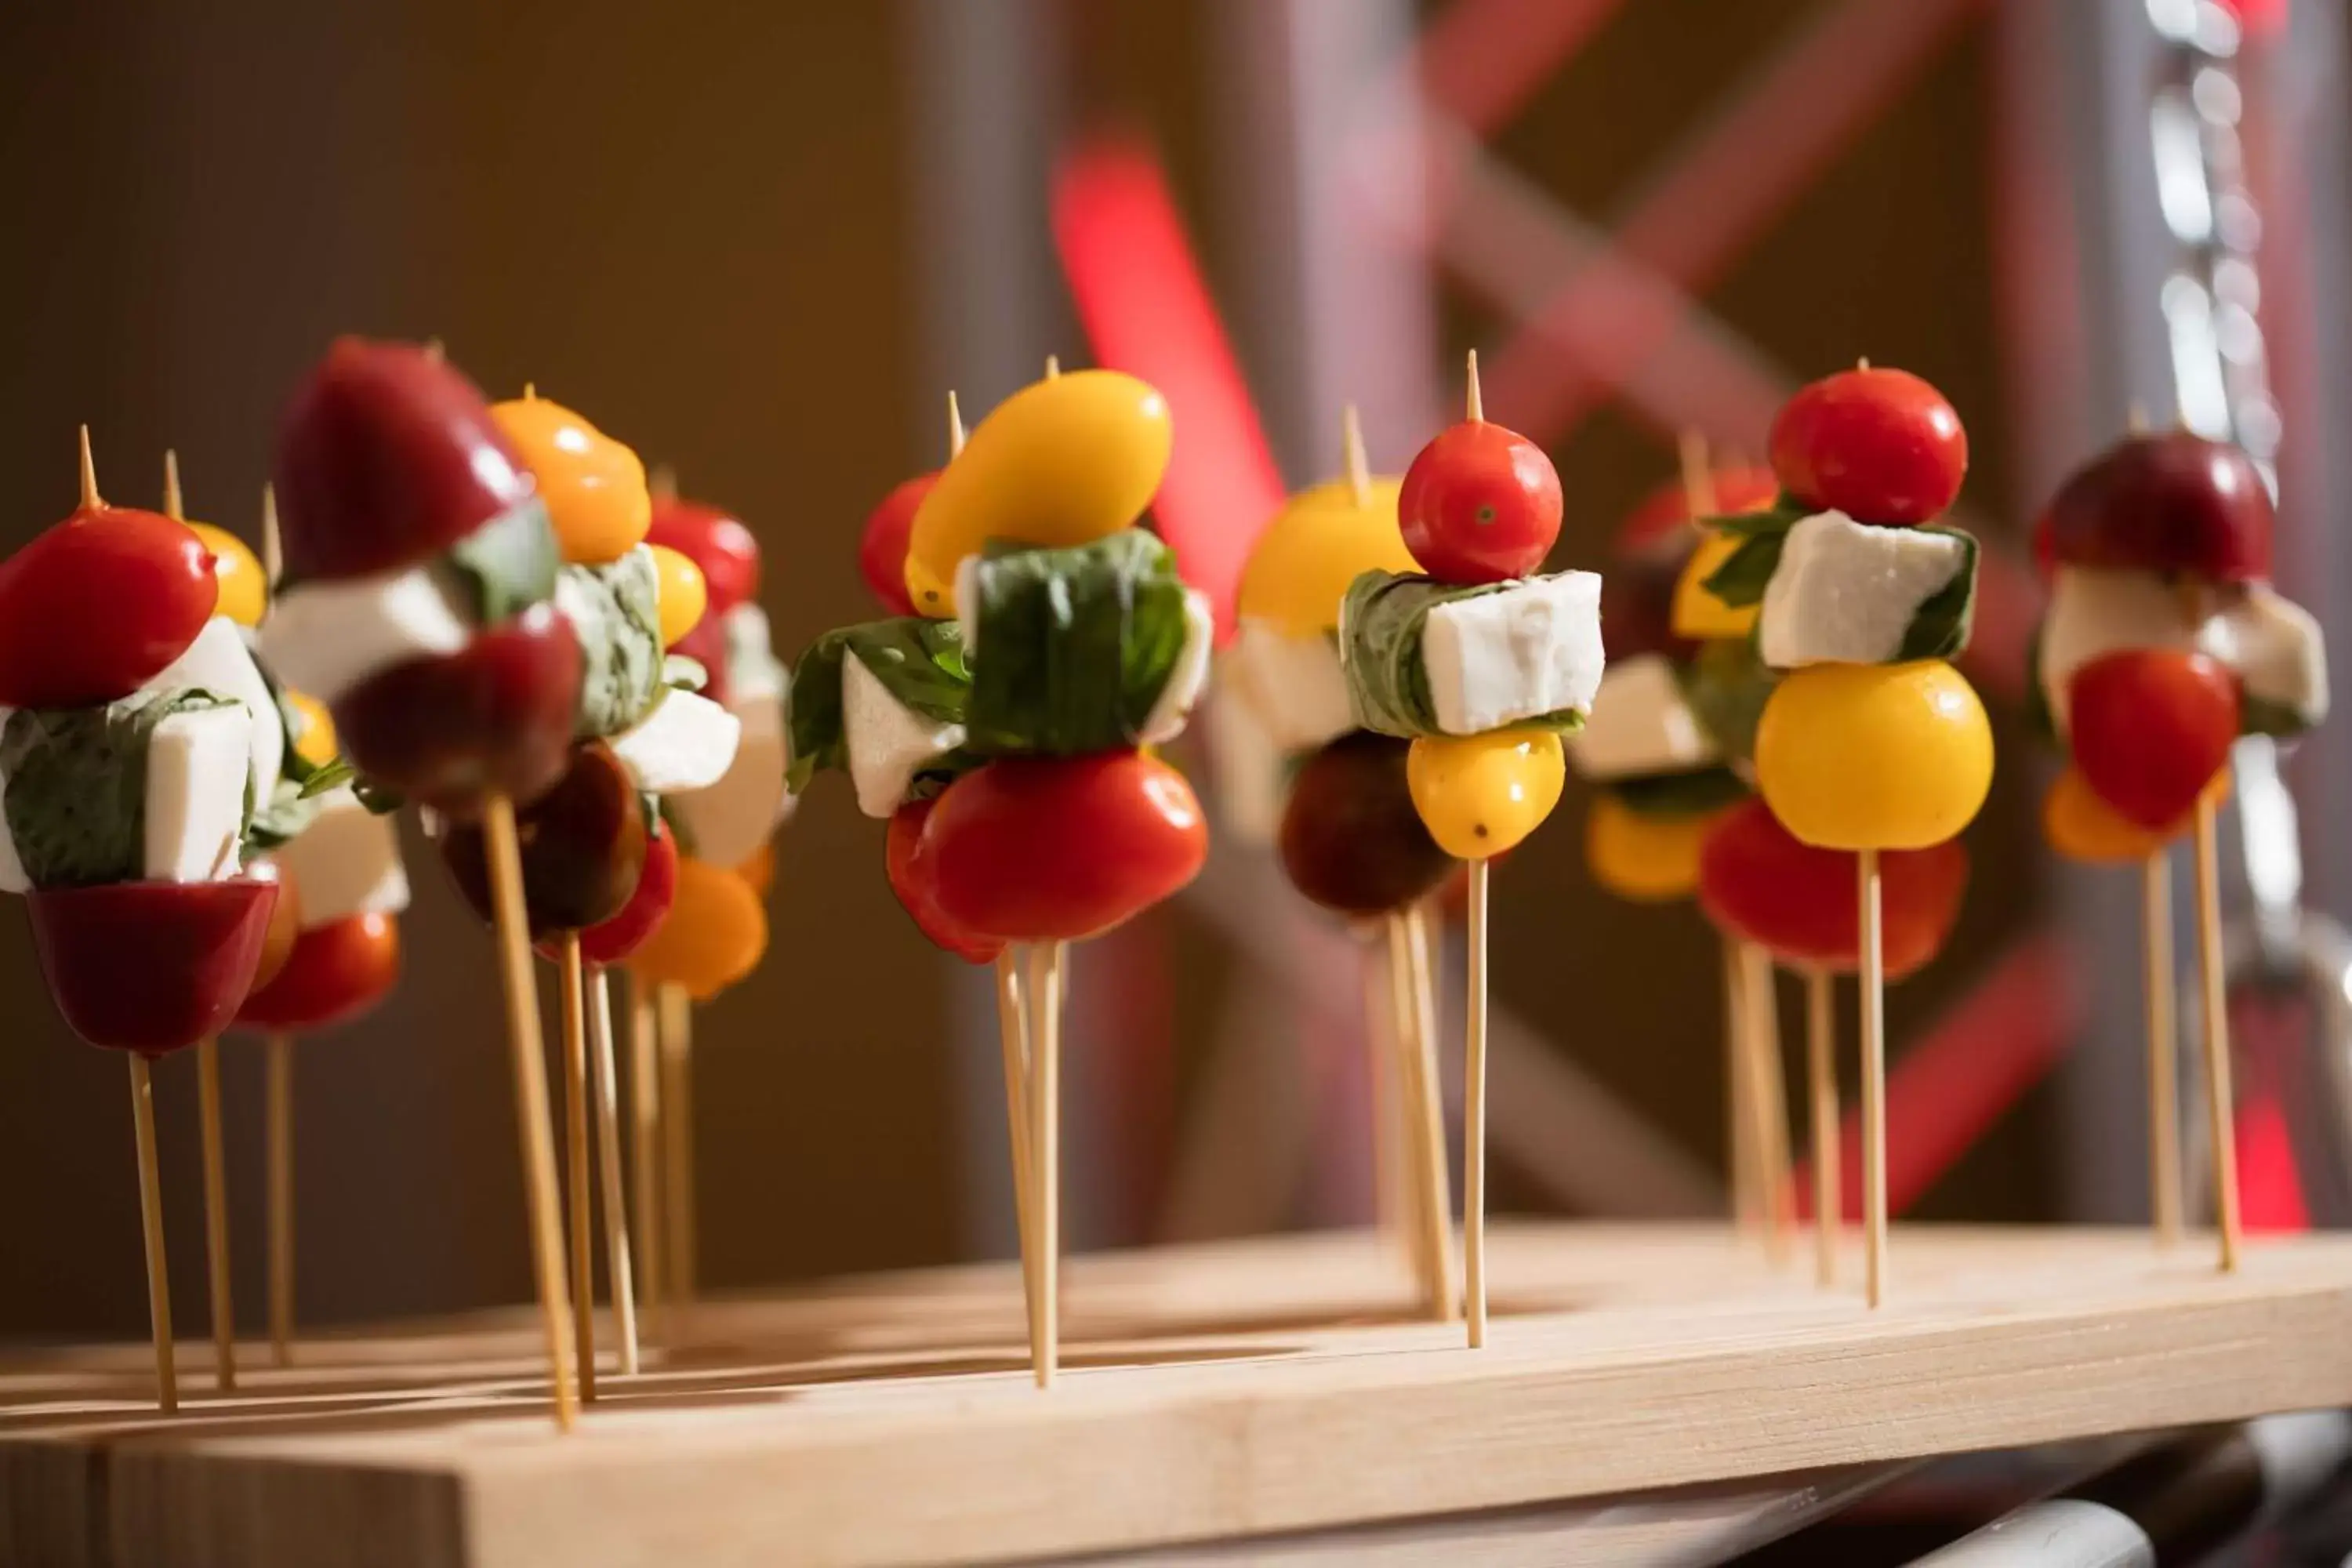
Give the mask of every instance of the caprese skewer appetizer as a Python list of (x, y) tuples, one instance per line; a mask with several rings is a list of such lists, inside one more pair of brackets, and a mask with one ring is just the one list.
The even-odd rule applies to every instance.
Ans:
[(1599, 574), (1578, 571), (1536, 575), (1559, 534), (1563, 508), (1558, 474), (1533, 441), (1484, 418), (1475, 352), (1468, 362), (1467, 418), (1437, 434), (1414, 458), (1400, 489), (1399, 525), (1420, 574), (1368, 571), (1353, 580), (1344, 598), (1338, 635), (1352, 706), (1363, 727), (1408, 742), (1406, 781), (1415, 809), (1441, 850), (1468, 863), (1468, 998), (1465, 1082), (1465, 1276), (1469, 1345), (1486, 1343), (1485, 1199), (1487, 863), (1538, 828), (1558, 803), (1566, 773), (1561, 735), (1582, 727), (1603, 675)]

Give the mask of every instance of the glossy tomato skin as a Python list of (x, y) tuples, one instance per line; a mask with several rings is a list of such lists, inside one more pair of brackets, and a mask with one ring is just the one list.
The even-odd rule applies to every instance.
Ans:
[(1968, 464), (1968, 437), (1955, 409), (1931, 384), (1905, 371), (1859, 367), (1828, 376), (1801, 388), (1779, 411), (1769, 434), (1769, 462), (1785, 492), (1808, 510), (1839, 510), (1860, 522), (1889, 526), (1927, 522), (1946, 512), (1958, 494)]
[[(1670, 552), (1679, 558), (1687, 554), (1695, 521), (1685, 486), (1678, 478), (1657, 487), (1622, 521), (1612, 548), (1618, 559), (1634, 559), (1654, 552)], [(1770, 507), (1779, 497), (1779, 481), (1769, 468), (1744, 467), (1716, 469), (1709, 477), (1717, 515), (1736, 514)]]
[(1286, 798), (1277, 841), (1282, 865), (1294, 888), (1313, 903), (1343, 915), (1366, 917), (1396, 911), (1422, 900), (1446, 879), (1455, 863), (1433, 840), (1413, 804), (1407, 779), (1408, 742), (1358, 730), (1340, 737), (1315, 752), (1297, 770)]
[(923, 830), (917, 854), (919, 875), (929, 876), (940, 910), (960, 926), (1009, 942), (1079, 940), (1104, 932), (1178, 891), (1197, 875), (1205, 858), (1208, 829), (1200, 805), (1181, 773), (1137, 752), (1122, 751), (1070, 758), (1010, 757), (990, 763), (960, 779), (940, 797)]
[[(1851, 973), (1859, 966), (1858, 854), (1805, 846), (1782, 827), (1761, 799), (1752, 797), (1723, 812), (1707, 833), (1700, 851), (1698, 895), (1704, 910), (1719, 929), (1765, 948), (1777, 961), (1794, 968)], [(1880, 853), (1883, 956), (1887, 979), (1900, 979), (1929, 963), (1942, 948), (1957, 921), (1969, 875), (1969, 857), (1958, 838), (1923, 849)]]
[[(592, 966), (609, 966), (625, 962), (641, 947), (668, 914), (676, 894), (679, 859), (675, 835), (664, 827), (647, 837), (643, 865), (628, 901), (615, 915), (580, 932), (583, 963)], [(553, 959), (561, 954), (544, 942), (540, 946), (541, 955)]]
[(901, 616), (917, 613), (906, 582), (906, 563), (916, 512), (940, 477), (936, 471), (904, 480), (888, 492), (867, 517), (862, 531), (859, 551), (859, 571), (870, 592), (888, 615)]
[[(576, 747), (570, 766), (556, 785), (517, 813), (517, 827), (528, 928), (534, 940), (590, 929), (623, 911), (636, 888), (648, 849), (645, 814), (632, 777), (608, 747), (596, 742)], [(485, 832), (478, 823), (446, 824), (439, 844), (442, 858), (467, 900), (486, 922), (495, 920)]]
[(229, 1025), (251, 987), (278, 894), (275, 883), (241, 879), (187, 884), (146, 881), (33, 891), (26, 895), (39, 963), (59, 1012), (80, 1037), (95, 1046), (158, 1057), (214, 1037)]
[(1557, 539), (1564, 509), (1558, 472), (1538, 445), (1507, 427), (1481, 420), (1465, 420), (1443, 431), (1422, 448), (1404, 476), (1399, 501), (1399, 523), (1406, 546), (1424, 572), (1441, 582), (1466, 584), (1499, 582), (1528, 575), (1538, 568)]
[(521, 804), (534, 800), (562, 777), (568, 766), (582, 669), (581, 649), (570, 624), (551, 603), (535, 605), (512, 619), (479, 634), (458, 654), (410, 660), (378, 673), (348, 691), (334, 706), (333, 718), (346, 752), (362, 774), (457, 821), (470, 820), (493, 792)]
[(302, 932), (279, 974), (267, 985), (257, 985), (236, 1014), (238, 1024), (254, 1029), (310, 1032), (349, 1022), (374, 1007), (391, 991), (401, 972), (401, 951), (396, 919), (387, 912), (351, 916)]
[(2240, 726), (2241, 696), (2235, 677), (2216, 660), (2200, 654), (2147, 648), (2120, 650), (2087, 663), (2076, 671), (2068, 686), (2068, 742), (2077, 768), (2094, 793), (2120, 816), (2145, 830), (2163, 830), (2180, 823), (2227, 762)]
[(349, 578), (418, 565), (531, 495), (533, 481), (492, 419), (478, 387), (442, 358), (413, 344), (340, 338), (296, 394), (283, 419), (274, 467), (285, 573), (289, 580)]
[(935, 946), (976, 965), (993, 962), (1005, 946), (1003, 941), (966, 929), (952, 920), (939, 907), (931, 862), (919, 856), (922, 834), (936, 800), (909, 802), (894, 814), (889, 822), (886, 840), (886, 875), (894, 894), (922, 933)]
[(755, 536), (742, 522), (729, 512), (709, 504), (673, 497), (655, 499), (646, 542), (678, 551), (701, 568), (708, 595), (707, 622), (715, 621), (735, 606), (756, 599), (761, 576), (761, 552)]
[(256, 993), (268, 985), (285, 965), (301, 931), (300, 897), (296, 881), (276, 859), (265, 857), (247, 864), (243, 874), (247, 879), (273, 884), (278, 889), (251, 984)]
[(101, 506), (74, 512), (0, 563), (0, 707), (80, 707), (105, 704), (132, 694), (184, 652), (215, 612), (218, 598), (215, 560), (200, 536), (184, 524), (155, 512)]
[(2259, 469), (2241, 448), (2178, 430), (2127, 437), (2071, 477), (2054, 497), (2035, 528), (2035, 554), (2048, 567), (2060, 565), (2151, 572), (2221, 584), (2264, 581), (2272, 574), (2274, 508)]

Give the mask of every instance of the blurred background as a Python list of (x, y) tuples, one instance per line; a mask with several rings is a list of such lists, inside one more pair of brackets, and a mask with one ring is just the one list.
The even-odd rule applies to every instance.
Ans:
[[(2344, 6), (2336, 0), (927, 0), (830, 6), (264, 3), (199, 8), (100, 0), (0, 16), (0, 204), (15, 219), (0, 268), (0, 547), (12, 548), (72, 507), (74, 426), (89, 422), (107, 496), (153, 505), (165, 447), (179, 451), (192, 514), (253, 535), (280, 401), (336, 332), (434, 337), (495, 396), (533, 381), (755, 527), (780, 652), (869, 613), (853, 556), (865, 511), (897, 481), (944, 459), (943, 394), (975, 418), (1056, 355), (1167, 374), (1194, 521), (1244, 541), (1281, 494), (1337, 470), (1340, 405), (1360, 403), (1374, 466), (1395, 471), (1454, 408), (1465, 349), (1482, 350), (1487, 413), (1549, 447), (1570, 501), (1555, 565), (1600, 566), (1622, 516), (1673, 473), (1678, 433), (1753, 456), (1786, 389), (1864, 355), (1935, 381), (1970, 427), (1967, 519), (1990, 544), (1972, 675), (1994, 710), (2002, 759), (1961, 930), (1942, 960), (1891, 996), (1895, 1201), (1927, 1217), (2138, 1219), (2145, 1212), (2135, 879), (2051, 864), (2034, 824), (2049, 773), (2018, 707), (2038, 591), (2021, 546), (2040, 499), (2141, 406), (2252, 447), (2280, 480), (2282, 579), (2328, 622), (2352, 588), (2336, 518), (2352, 489), (2347, 341)], [(782, 834), (767, 963), (697, 1024), (702, 1281), (711, 1289), (1008, 1252), (1013, 1239), (989, 985), (923, 942), (885, 887), (880, 829), (827, 782)], [(1225, 835), (1199, 889), (1078, 955), (1066, 1103), (1074, 1247), (1363, 1222), (1372, 1210), (1354, 945), (1290, 897), (1266, 856)], [(1588, 880), (1575, 786), (1555, 821), (1496, 878), (1496, 1207), (1541, 1214), (1699, 1214), (1720, 1204), (1722, 1069), (1714, 940), (1692, 908), (1615, 904)], [(490, 946), (414, 839), (406, 976), (388, 1006), (302, 1048), (299, 1094), (300, 1313), (311, 1324), (524, 1299), (530, 1283)], [(139, 1333), (144, 1321), (136, 1197), (120, 1064), (67, 1036), (13, 913), (0, 932), (0, 1334)], [(174, 1060), (157, 1074), (178, 1308), (198, 1322), (204, 1286), (193, 1064)], [(260, 1051), (239, 1040), (226, 1053), (238, 1299), (251, 1328), (262, 1310)], [(2352, 902), (2352, 824), (2316, 808), (2301, 832), (2313, 907)], [(2304, 745), (2288, 775), (2314, 808), (2352, 789), (2342, 725)], [(2273, 1011), (2273, 1065), (2309, 1060), (2327, 1012), (2311, 1000)], [(2329, 1218), (2311, 1191), (2249, 1193), (2259, 1222)], [(2305, 1099), (2283, 1068), (2253, 1078), (2255, 1110)]]

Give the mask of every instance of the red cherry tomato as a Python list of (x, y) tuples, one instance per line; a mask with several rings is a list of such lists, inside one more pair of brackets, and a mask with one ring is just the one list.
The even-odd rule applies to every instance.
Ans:
[(397, 922), (391, 914), (373, 913), (349, 917), (302, 932), (280, 973), (268, 984), (256, 988), (237, 1013), (237, 1023), (257, 1029), (311, 1032), (352, 1020), (380, 1003), (396, 983), (401, 968)]
[[(1762, 946), (1778, 961), (1794, 967), (1851, 972), (1859, 967), (1858, 855), (1802, 845), (1778, 822), (1761, 797), (1751, 797), (1723, 812), (1702, 843), (1698, 895), (1703, 909), (1720, 929)], [(1956, 838), (1924, 849), (1881, 851), (1882, 958), (1888, 979), (1900, 979), (1926, 964), (1939, 952), (1956, 923), (1969, 870), (1966, 850)]]
[(1420, 450), (1403, 479), (1398, 515), (1404, 542), (1417, 563), (1433, 578), (1454, 584), (1499, 582), (1529, 574), (1540, 565), (1558, 536), (1564, 508), (1557, 470), (1538, 445), (1508, 428), (1481, 420), (1465, 420), (1442, 432)]
[(198, 535), (184, 524), (154, 512), (103, 506), (77, 511), (0, 563), (0, 707), (78, 707), (105, 704), (132, 694), (184, 652), (215, 612), (218, 595), (215, 559)]
[[(678, 858), (675, 836), (665, 828), (646, 839), (644, 860), (634, 892), (617, 915), (580, 932), (583, 962), (592, 966), (608, 966), (622, 963), (636, 952), (667, 916), (677, 891)], [(538, 948), (542, 956), (553, 959), (561, 957), (558, 949), (543, 942)]]
[(870, 591), (889, 615), (912, 616), (916, 611), (905, 584), (906, 559), (916, 511), (940, 475), (935, 471), (903, 481), (887, 493), (869, 515), (864, 526), (859, 551), (859, 570)]
[[(1685, 485), (1677, 479), (1655, 488), (1622, 523), (1612, 548), (1619, 559), (1632, 559), (1662, 550), (1680, 554), (1687, 551), (1689, 527), (1694, 521)], [(1710, 477), (1717, 516), (1769, 508), (1779, 497), (1779, 480), (1768, 468), (1735, 468), (1717, 469)]]
[[(622, 913), (634, 894), (648, 851), (644, 807), (631, 773), (606, 745), (593, 742), (578, 746), (561, 782), (517, 813), (517, 837), (528, 927), (534, 941), (590, 929)], [(438, 844), (442, 858), (467, 902), (486, 923), (496, 919), (488, 866), (486, 832), (478, 823), (445, 824)]]
[(2118, 815), (2142, 828), (2159, 831), (2180, 822), (2224, 765), (2239, 731), (2241, 700), (2235, 677), (2210, 656), (2161, 649), (2125, 649), (2095, 659), (2076, 670), (2067, 687), (2068, 740), (2076, 765), (2094, 793)]
[(38, 960), (59, 1012), (79, 1036), (91, 1045), (158, 1056), (196, 1044), (227, 1027), (251, 986), (278, 891), (276, 884), (242, 879), (202, 883), (133, 882), (32, 891), (26, 897)]
[(729, 610), (757, 597), (761, 570), (761, 552), (753, 533), (736, 518), (713, 505), (674, 498), (655, 500), (646, 542), (677, 550), (692, 560), (703, 573), (708, 598), (705, 624), (716, 621)]
[(289, 578), (349, 578), (418, 565), (530, 496), (534, 483), (497, 426), (478, 387), (442, 358), (415, 345), (340, 338), (294, 396), (282, 423), (274, 469), (285, 571)]
[(1860, 367), (1833, 374), (1802, 387), (1782, 405), (1770, 429), (1769, 452), (1772, 468), (1790, 499), (1811, 510), (1838, 510), (1859, 521), (1881, 525), (1916, 524), (1930, 521), (1947, 511), (1959, 491), (1968, 462), (1967, 435), (1953, 406), (1929, 383), (1905, 371)]
[(2035, 527), (2035, 555), (2045, 566), (2068, 565), (2180, 575), (2210, 583), (2267, 581), (2272, 572), (2274, 508), (2260, 470), (2242, 449), (2179, 431), (2128, 437), (2069, 478)]
[(936, 801), (917, 801), (904, 805), (890, 818), (886, 841), (886, 872), (891, 889), (926, 938), (940, 948), (974, 964), (992, 963), (1005, 945), (1003, 941), (965, 929), (940, 909), (931, 878), (932, 864), (918, 856), (922, 833)]
[(1070, 758), (1006, 757), (965, 775), (940, 797), (924, 828), (917, 854), (917, 875), (929, 877), (940, 911), (962, 927), (1008, 941), (1078, 940), (1106, 931), (1181, 889), (1198, 874), (1205, 858), (1208, 833), (1201, 806), (1181, 773), (1137, 752), (1122, 751)]

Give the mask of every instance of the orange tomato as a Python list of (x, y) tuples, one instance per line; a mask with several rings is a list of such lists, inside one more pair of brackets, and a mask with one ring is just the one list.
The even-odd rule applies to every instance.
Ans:
[(668, 915), (628, 960), (628, 967), (645, 982), (679, 986), (697, 1001), (707, 1001), (750, 973), (764, 952), (768, 939), (767, 919), (759, 896), (743, 878), (730, 869), (690, 858), (679, 861), (674, 899)]

